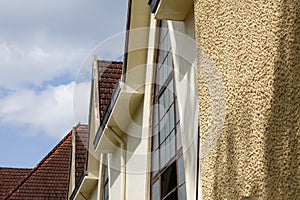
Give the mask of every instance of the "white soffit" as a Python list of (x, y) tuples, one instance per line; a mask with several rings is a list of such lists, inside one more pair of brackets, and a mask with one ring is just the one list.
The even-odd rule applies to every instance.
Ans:
[(160, 2), (156, 10), (155, 14), (155, 18), (161, 20), (169, 20), (184, 21), (193, 5), (193, 0), (160, 0)]
[(128, 126), (132, 121), (133, 116), (140, 102), (143, 98), (143, 93), (136, 91), (128, 86), (125, 82), (120, 82), (119, 84), (120, 88), (120, 92), (116, 100), (111, 113), (103, 130), (102, 133), (96, 133), (101, 134), (100, 138), (95, 150), (104, 153), (108, 153), (113, 152), (115, 148), (118, 144), (117, 142), (111, 134), (110, 128), (116, 132), (120, 137), (124, 137), (126, 134), (126, 130)]
[(82, 183), (81, 183), (79, 188), (74, 199), (81, 199), (80, 196), (80, 194), (86, 195), (88, 196), (92, 191), (94, 187), (97, 183), (98, 182), (98, 178), (95, 176), (89, 173), (88, 175), (84, 177)]

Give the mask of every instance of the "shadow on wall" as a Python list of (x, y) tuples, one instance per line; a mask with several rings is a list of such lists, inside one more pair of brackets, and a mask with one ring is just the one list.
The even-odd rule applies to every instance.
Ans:
[[(212, 199), (265, 199), (280, 200), (285, 199), (292, 200), (300, 199), (300, 0), (288, 0), (282, 1), (279, 30), (276, 33), (279, 39), (276, 55), (274, 58), (274, 63), (273, 86), (272, 84), (273, 94), (270, 103), (270, 109), (267, 114), (263, 111), (254, 113), (253, 96), (251, 89), (259, 91), (251, 82), (241, 81), (242, 85), (233, 85), (236, 95), (232, 96), (234, 103), (227, 111), (225, 130), (222, 134), (217, 146), (214, 165), (211, 165), (214, 173), (213, 187), (211, 188)], [(253, 115), (267, 115), (267, 123), (259, 121), (254, 123)], [(263, 141), (256, 140), (256, 135), (263, 139)], [(263, 130), (259, 129), (256, 125), (264, 126)], [(256, 119), (263, 119), (261, 116)]]
[(282, 3), (281, 23), (280, 38), (278, 50), (275, 60), (274, 83), (274, 91), (271, 103), (271, 110), (266, 131), (265, 145), (266, 175), (267, 176), (266, 185), (267, 199), (300, 199), (300, 112), (300, 0), (289, 0)]

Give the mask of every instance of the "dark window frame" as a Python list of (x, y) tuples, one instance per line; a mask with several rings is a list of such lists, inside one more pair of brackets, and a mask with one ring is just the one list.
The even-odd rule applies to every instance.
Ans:
[[(105, 161), (103, 165), (103, 174), (104, 180), (103, 178), (102, 194), (102, 198), (100, 199), (105, 200), (109, 200), (109, 177), (108, 170), (107, 159), (107, 155), (105, 155)], [(107, 194), (105, 193), (106, 191), (106, 187), (107, 189)]]
[[(157, 109), (156, 112), (152, 111), (152, 133), (154, 133), (157, 134), (157, 147), (153, 148), (154, 134), (153, 134), (152, 139), (152, 143), (151, 150), (152, 154), (151, 161), (151, 167), (152, 165), (152, 160), (154, 156), (154, 152), (158, 150), (158, 169), (154, 174), (153, 169), (150, 174), (151, 176), (151, 186), (150, 199), (152, 199), (152, 188), (154, 184), (158, 181), (160, 189), (159, 193), (162, 200), (167, 200), (170, 196), (175, 194), (178, 200), (179, 198), (179, 188), (185, 184), (185, 177), (183, 182), (179, 183), (179, 159), (183, 156), (182, 145), (180, 140), (180, 148), (178, 148), (178, 135), (182, 132), (178, 130), (178, 126), (180, 122), (177, 109), (178, 109), (177, 100), (175, 93), (175, 88), (174, 67), (173, 58), (171, 58), (172, 62), (172, 70), (164, 81), (161, 85), (159, 76), (162, 68), (158, 65), (165, 62), (169, 55), (172, 56), (172, 49), (170, 44), (170, 48), (167, 47), (168, 50), (163, 58), (161, 63), (156, 64), (155, 71), (155, 79), (154, 90), (153, 105), (158, 104), (159, 106), (159, 101), (162, 96), (170, 86), (169, 84), (173, 84), (172, 100), (168, 106), (163, 114), (160, 113), (160, 109)], [(162, 177), (166, 171), (170, 169), (171, 167), (175, 167), (176, 175), (176, 186), (170, 190), (167, 194), (164, 194), (163, 187), (163, 182)], [(175, 139), (175, 152), (162, 167), (161, 150), (161, 146), (166, 144), (168, 139), (172, 134), (174, 131), (174, 137), (170, 139)], [(161, 142), (161, 135), (162, 129), (160, 124), (161, 120), (165, 118), (168, 114), (168, 112), (173, 112), (174, 119), (173, 127), (169, 127), (168, 133), (164, 133), (164, 138)], [(166, 38), (169, 39), (168, 32), (170, 31), (164, 31), (161, 40), (161, 32), (160, 30), (158, 40), (161, 44)], [(161, 50), (158, 50), (156, 60), (159, 62)], [(154, 124), (154, 118), (158, 118), (156, 124)], [(154, 131), (157, 127), (157, 133)], [(160, 47), (160, 44), (157, 45)]]

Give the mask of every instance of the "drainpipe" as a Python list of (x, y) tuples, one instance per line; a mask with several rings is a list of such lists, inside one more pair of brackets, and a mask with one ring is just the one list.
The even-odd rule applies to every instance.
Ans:
[[(201, 187), (203, 186), (199, 184), (199, 182), (201, 178), (199, 180), (200, 162), (200, 152), (201, 154), (200, 149), (200, 128), (198, 125), (197, 141), (197, 170), (196, 177), (197, 175), (196, 180), (197, 180), (196, 185), (196, 200), (199, 199), (202, 199), (202, 193), (199, 194), (199, 187)], [(199, 197), (200, 195), (200, 198)]]
[(125, 142), (111, 127), (107, 127), (110, 131), (112, 135), (117, 141), (120, 144), (122, 152), (121, 159), (121, 165), (122, 181), (122, 186), (124, 186), (120, 189), (122, 189), (122, 200), (126, 200), (126, 155), (125, 146)]

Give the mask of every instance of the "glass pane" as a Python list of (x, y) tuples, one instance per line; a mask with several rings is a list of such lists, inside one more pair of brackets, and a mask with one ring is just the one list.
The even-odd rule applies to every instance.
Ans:
[(177, 182), (176, 167), (175, 163), (174, 163), (167, 169), (166, 170), (162, 175), (162, 190), (163, 196), (165, 196), (169, 193), (177, 186)]
[(164, 37), (168, 32), (168, 25), (166, 20), (162, 20), (161, 23), (160, 28), (161, 26), (160, 33), (160, 44), (161, 42), (164, 38)]
[(153, 125), (155, 126), (158, 122), (158, 104), (154, 104), (156, 105), (153, 105)]
[(171, 156), (170, 158), (170, 137), (168, 137), (166, 141), (166, 163), (170, 160)]
[(163, 56), (162, 51), (160, 48), (158, 51), (158, 56), (157, 61), (158, 65), (158, 69), (160, 69), (162, 61), (163, 61)]
[(172, 62), (172, 58), (171, 54), (172, 56), (171, 52), (169, 52), (166, 59), (167, 70), (166, 74), (169, 76), (173, 69)]
[(161, 69), (162, 65), (160, 64), (157, 65), (159, 66), (157, 72), (158, 76), (157, 81), (158, 79), (157, 83), (158, 81), (159, 90), (162, 83), (162, 78)]
[(166, 70), (168, 69), (166, 68), (168, 60), (167, 61), (168, 52), (168, 48), (170, 47), (168, 47), (166, 42), (163, 43), (165, 44), (163, 48), (163, 52), (164, 54), (163, 53), (164, 58), (163, 59), (163, 63), (165, 67), (165, 71)]
[(160, 102), (159, 107), (159, 119), (158, 117), (159, 121), (160, 121), (164, 115), (165, 111), (165, 109), (161, 103), (162, 103), (161, 99), (159, 99), (159, 104)]
[(163, 37), (161, 42), (159, 46), (160, 50), (161, 48), (165, 53), (164, 52), (164, 57), (168, 56), (167, 55), (167, 53), (166, 53), (168, 50), (168, 45), (167, 40), (168, 42), (167, 37), (169, 35), (167, 35)]
[(167, 89), (166, 89), (163, 94), (164, 96), (164, 102), (165, 110), (167, 111), (169, 106), (168, 105), (169, 99), (167, 91)]
[(177, 200), (178, 199), (177, 196), (177, 191), (176, 190), (174, 191), (170, 194), (168, 194), (170, 195), (163, 200)]
[(161, 27), (160, 30), (160, 40), (159, 45), (161, 46), (163, 40), (165, 40), (166, 33), (167, 35), (169, 31), (168, 30), (166, 27)]
[[(165, 37), (164, 42), (164, 48), (165, 46), (164, 50), (169, 51), (169, 50), (171, 46), (170, 40), (170, 36), (168, 33)], [(166, 56), (167, 58), (167, 53)]]
[(157, 126), (153, 128), (153, 132), (152, 143), (152, 149), (155, 150), (158, 146), (158, 126)]
[(159, 180), (155, 182), (152, 186), (152, 200), (160, 200), (160, 187)]
[(160, 149), (160, 168), (161, 168), (165, 165), (166, 161), (166, 154), (165, 150), (166, 152), (165, 142), (161, 144)]
[(177, 126), (177, 150), (179, 150), (182, 146), (181, 131), (180, 127), (180, 123), (178, 123)]
[(183, 183), (185, 181), (185, 177), (184, 162), (182, 154), (181, 156), (178, 160), (178, 180), (179, 184)]
[(168, 87), (171, 93), (172, 93), (171, 97), (172, 95), (172, 101), (175, 99), (173, 98), (174, 92), (174, 86), (173, 79), (171, 79), (171, 80)]
[(166, 109), (168, 109), (170, 105), (170, 90), (168, 89), (168, 85), (165, 91), (164, 90), (165, 97), (165, 101)]
[(162, 69), (163, 65), (167, 65), (167, 61), (168, 62), (166, 58), (167, 58), (168, 52), (169, 51), (166, 51), (165, 47), (161, 46), (159, 50), (158, 61), (159, 65), (160, 63), (160, 68), (158, 69), (160, 69), (159, 73), (162, 73)]
[(159, 151), (158, 149), (156, 150), (152, 153), (152, 168), (153, 176), (158, 172), (159, 166)]
[[(173, 64), (172, 53), (170, 50), (167, 57), (167, 63), (170, 68), (173, 68)], [(170, 70), (170, 72), (171, 72), (171, 71)]]
[(184, 183), (179, 189), (179, 200), (186, 200), (186, 188)]
[(164, 94), (162, 94), (159, 98), (159, 104), (161, 108), (160, 111), (160, 116), (163, 116), (165, 108), (164, 105)]
[(176, 149), (175, 144), (175, 132), (174, 129), (169, 137), (170, 137), (170, 157), (173, 157), (175, 154), (175, 147)]
[(165, 102), (165, 93), (164, 93), (160, 96), (159, 100), (160, 110), (160, 114), (159, 112), (160, 116), (160, 120), (161, 119), (163, 115), (164, 115), (166, 111)]
[[(104, 166), (104, 180), (105, 182), (108, 177), (108, 171), (107, 166)], [(105, 164), (104, 163), (104, 165), (105, 165)]]
[(161, 85), (163, 85), (165, 81), (165, 68), (163, 63), (160, 71), (161, 83)]
[(109, 192), (108, 191), (108, 185), (107, 183), (104, 187), (104, 194), (103, 192), (104, 196), (103, 194), (105, 200), (106, 198), (107, 200)]
[(170, 113), (169, 124), (171, 131), (175, 126), (174, 111), (174, 110), (174, 103), (170, 109)]
[(161, 20), (161, 25), (159, 25), (163, 28), (167, 28), (168, 26), (168, 21), (166, 20)]
[(177, 122), (180, 121), (179, 110), (178, 106), (177, 97), (175, 101), (176, 109), (175, 107), (176, 111), (176, 118)]
[(166, 132), (166, 136), (168, 136), (170, 132), (169, 119), (171, 118), (169, 116), (170, 112), (169, 112), (167, 113), (166, 113), (165, 117), (166, 119), (165, 124), (166, 130), (165, 128)]
[[(169, 92), (169, 108), (173, 103), (174, 101), (173, 88), (171, 87), (172, 83), (170, 82), (168, 90)], [(172, 111), (173, 113), (174, 111), (174, 106)]]
[[(155, 92), (158, 93), (159, 92), (160, 84), (160, 76), (159, 71), (160, 65), (158, 62), (156, 65), (156, 75), (155, 79), (156, 87), (158, 88), (155, 88)], [(160, 54), (157, 55), (160, 56)]]
[(160, 133), (160, 143), (161, 143), (165, 140), (166, 136), (166, 127), (165, 126), (166, 122), (165, 117), (161, 120), (160, 125), (160, 130), (161, 128)]

